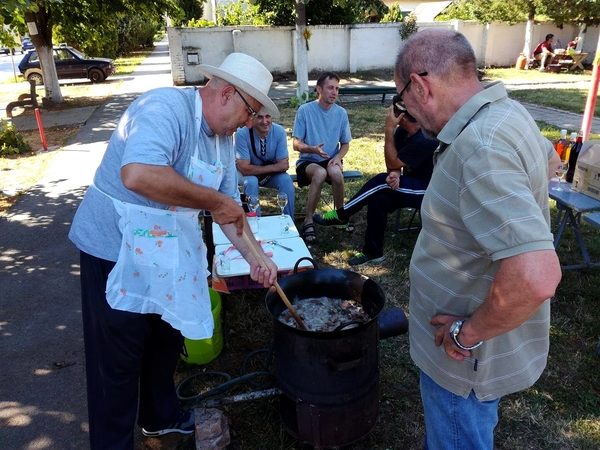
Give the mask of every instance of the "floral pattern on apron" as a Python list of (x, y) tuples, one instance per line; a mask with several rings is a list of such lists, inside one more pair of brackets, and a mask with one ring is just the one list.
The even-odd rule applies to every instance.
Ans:
[[(155, 313), (189, 339), (204, 339), (212, 336), (214, 327), (208, 290), (206, 249), (202, 236), (199, 219), (199, 210), (186, 208), (171, 208), (166, 210), (127, 203), (110, 197), (120, 217), (119, 226), (123, 236), (118, 260), (108, 277), (106, 295), (108, 303), (115, 309), (139, 313)], [(218, 189), (223, 178), (224, 170), (220, 157), (219, 137), (216, 141), (217, 159), (214, 166), (198, 159), (198, 144), (187, 168), (187, 177), (194, 183), (209, 188)], [(202, 109), (200, 94), (196, 94), (195, 108), (196, 132), (199, 139), (201, 129)]]

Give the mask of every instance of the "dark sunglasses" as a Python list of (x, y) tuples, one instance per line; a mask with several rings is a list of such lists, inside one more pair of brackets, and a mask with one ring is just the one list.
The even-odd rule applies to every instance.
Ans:
[[(405, 114), (409, 120), (414, 122), (415, 120), (407, 111), (402, 98), (405, 92), (406, 92), (412, 81), (412, 77), (400, 92), (400, 93), (395, 95), (392, 100), (394, 114), (397, 118), (401, 114)], [(427, 71), (419, 73), (418, 72), (418, 76), (423, 77), (428, 75)]]
[[(394, 107), (399, 109), (402, 113), (406, 111), (406, 109), (404, 105), (403, 99), (402, 99), (404, 94), (407, 90), (412, 82), (412, 78), (411, 77), (404, 87), (400, 92), (400, 93), (394, 96), (393, 101)], [(416, 74), (421, 77), (427, 76), (429, 72), (425, 71), (423, 72)]]
[(257, 112), (253, 109), (247, 101), (237, 89), (237, 88), (234, 87), (235, 92), (238, 94), (244, 103), (247, 109), (247, 111), (251, 118), (253, 119), (257, 116)]

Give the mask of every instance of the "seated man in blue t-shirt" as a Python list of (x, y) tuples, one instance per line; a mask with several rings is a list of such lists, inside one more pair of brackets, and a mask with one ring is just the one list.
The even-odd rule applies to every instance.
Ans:
[(271, 116), (262, 109), (253, 120), (253, 128), (243, 127), (238, 129), (235, 135), (236, 162), (238, 170), (243, 177), (244, 191), (247, 197), (252, 196), (258, 198), (260, 186), (276, 189), (280, 192), (287, 194), (288, 202), (284, 209), (284, 214), (294, 217), (295, 190), (290, 175), (286, 172), (289, 167), (289, 157), (285, 130), (281, 125), (273, 124)]
[(313, 215), (321, 195), (322, 186), (326, 181), (331, 183), (335, 209), (342, 207), (344, 198), (343, 158), (349, 150), (349, 143), (351, 139), (350, 127), (346, 110), (335, 103), (339, 93), (339, 76), (332, 72), (324, 72), (319, 76), (316, 87), (318, 99), (300, 106), (296, 115), (293, 131), (293, 148), (300, 153), (296, 168), (298, 186), (309, 186), (309, 190), (306, 205), (306, 214), (302, 229), (302, 236), (306, 242), (313, 242), (316, 238), (315, 228), (313, 222)]
[(325, 226), (346, 224), (350, 217), (367, 205), (367, 227), (363, 249), (348, 261), (350, 265), (358, 265), (366, 263), (378, 263), (383, 261), (384, 239), (388, 213), (400, 208), (420, 208), (421, 203), (433, 171), (433, 154), (439, 142), (427, 138), (423, 135), (416, 120), (406, 112), (399, 112), (398, 117), (391, 108), (386, 117), (384, 148), (385, 161), (388, 172), (379, 174), (367, 181), (354, 197), (341, 207), (321, 215), (316, 214), (313, 221)]

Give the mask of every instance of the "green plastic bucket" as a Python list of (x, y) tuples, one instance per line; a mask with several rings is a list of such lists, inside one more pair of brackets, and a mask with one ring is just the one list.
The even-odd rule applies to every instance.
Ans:
[(181, 357), (186, 363), (199, 365), (208, 363), (215, 359), (221, 352), (223, 345), (223, 339), (221, 321), (221, 311), (222, 307), (220, 294), (212, 289), (209, 289), (211, 307), (214, 323), (214, 329), (212, 338), (197, 340), (185, 338), (184, 343), (184, 348)]

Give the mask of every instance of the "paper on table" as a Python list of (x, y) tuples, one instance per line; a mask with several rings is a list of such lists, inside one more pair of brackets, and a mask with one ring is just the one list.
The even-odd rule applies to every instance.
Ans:
[[(281, 224), (282, 219), (280, 215), (273, 216), (263, 216), (259, 218), (259, 229), (255, 236), (256, 240), (262, 240), (285, 239), (292, 237), (298, 237), (299, 233), (293, 221), (289, 215), (284, 215), (285, 222), (288, 227), (287, 233), (283, 233), (283, 228)], [(229, 239), (225, 235), (218, 224), (214, 223), (212, 224), (213, 236), (213, 241), (215, 246), (223, 244), (230, 244)]]
[[(282, 239), (280, 243), (294, 250), (291, 252), (268, 242), (263, 243), (262, 248), (267, 254), (272, 253), (272, 259), (280, 271), (285, 270), (291, 270), (299, 259), (303, 257), (311, 257), (310, 253), (303, 240), (299, 236), (286, 239)], [(215, 246), (215, 256), (216, 260), (215, 265), (218, 276), (223, 278), (236, 276), (249, 275), (250, 271), (249, 265), (241, 256), (237, 250), (231, 250), (231, 244), (224, 244)], [(311, 261), (301, 261), (300, 268), (312, 267)]]

